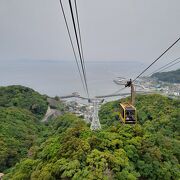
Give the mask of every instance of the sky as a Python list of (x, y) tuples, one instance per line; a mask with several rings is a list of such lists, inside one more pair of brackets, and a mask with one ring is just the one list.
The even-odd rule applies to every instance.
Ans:
[[(77, 0), (82, 37), (85, 61), (136, 61), (150, 63), (156, 58), (180, 36), (180, 0)], [(15, 60), (43, 60), (74, 61), (72, 50), (59, 4), (59, 0), (0, 0), (0, 61)], [(160, 63), (164, 63), (174, 59), (180, 56), (180, 42), (161, 59)], [(72, 34), (73, 34), (72, 23), (70, 17), (68, 4), (68, 0), (62, 0), (68, 19)]]

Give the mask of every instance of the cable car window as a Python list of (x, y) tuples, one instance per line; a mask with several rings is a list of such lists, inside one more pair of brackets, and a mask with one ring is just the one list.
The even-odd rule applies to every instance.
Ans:
[(135, 110), (127, 110), (126, 113), (126, 120), (133, 120), (134, 122), (135, 118)]
[(131, 115), (135, 115), (135, 111), (134, 110), (130, 110), (129, 112)]

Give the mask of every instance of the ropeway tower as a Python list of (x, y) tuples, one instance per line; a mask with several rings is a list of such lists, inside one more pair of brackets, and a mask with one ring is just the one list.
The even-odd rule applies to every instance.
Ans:
[(105, 100), (95, 99), (90, 99), (89, 102), (93, 104), (93, 111), (92, 120), (90, 128), (92, 130), (97, 130), (101, 129), (101, 125), (99, 120), (98, 113), (99, 105)]

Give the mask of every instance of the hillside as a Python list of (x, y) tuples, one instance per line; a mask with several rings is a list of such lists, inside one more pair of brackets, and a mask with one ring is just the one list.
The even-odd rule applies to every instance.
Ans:
[(16, 107), (28, 110), (38, 117), (43, 117), (43, 116), (46, 112), (47, 108), (47, 104), (46, 97), (41, 95), (37, 92), (27, 87), (16, 85), (12, 86), (2, 87), (0, 87), (0, 107)]
[(172, 83), (180, 83), (180, 69), (179, 69), (175, 71), (164, 72), (158, 73), (153, 74), (151, 77), (154, 77), (161, 81)]
[(31, 152), (28, 156), (15, 166), (9, 170), (4, 179), (19, 180), (26, 180), (30, 179), (35, 180), (76, 179), (121, 179), (123, 180), (128, 179), (132, 180), (139, 179), (173, 179), (175, 180), (180, 178), (179, 167), (180, 169), (180, 142), (179, 138), (180, 122), (180, 115), (179, 111), (180, 107), (180, 101), (171, 99), (158, 95), (142, 95), (137, 97), (136, 105), (138, 110), (138, 124), (134, 126), (121, 124), (116, 120), (115, 116), (118, 112), (119, 101), (111, 102), (103, 105), (99, 113), (101, 122), (103, 126), (102, 131), (92, 132), (86, 123), (72, 114), (66, 114), (50, 122), (48, 126), (49, 131), (49, 135), (39, 147), (35, 145), (31, 147)]
[(0, 172), (1, 172), (13, 166), (22, 158), (27, 156), (28, 151), (32, 144), (36, 142), (41, 141), (41, 137), (43, 137), (43, 131), (45, 129), (44, 125), (40, 123), (41, 117), (44, 116), (45, 112), (47, 108), (47, 103), (44, 96), (43, 96), (31, 89), (26, 87), (20, 86), (9, 86), (7, 87), (0, 87)]
[(38, 136), (38, 132), (40, 128), (38, 126), (38, 121), (31, 113), (26, 110), (24, 110), (16, 108), (0, 108), (0, 171), (2, 171), (14, 165), (21, 158), (26, 156), (28, 148), (30, 148), (33, 142)]

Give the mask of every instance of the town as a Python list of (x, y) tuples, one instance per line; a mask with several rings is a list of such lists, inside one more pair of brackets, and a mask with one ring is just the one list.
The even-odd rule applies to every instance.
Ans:
[[(101, 104), (108, 101), (108, 98), (104, 101), (104, 99), (100, 98), (97, 104), (95, 109), (93, 101), (88, 103), (88, 99), (86, 98), (81, 97), (77, 92), (75, 92), (70, 95), (52, 98), (47, 98), (49, 105), (48, 111), (47, 111), (46, 115), (42, 121), (47, 121), (51, 119), (53, 116), (53, 118), (68, 112), (72, 113), (84, 119), (87, 123), (91, 124), (93, 118), (94, 110), (98, 111), (100, 107)], [(156, 78), (148, 77), (141, 77), (135, 83), (136, 90), (136, 94), (161, 94), (170, 98), (180, 99), (180, 84), (178, 83), (171, 83), (160, 81)], [(129, 93), (122, 93), (122, 95), (120, 94), (115, 94), (104, 96), (100, 96), (98, 97), (110, 97), (114, 96), (115, 98), (114, 100), (126, 97), (130, 95)], [(112, 81), (121, 87), (124, 83), (125, 85), (126, 79), (119, 77)]]

